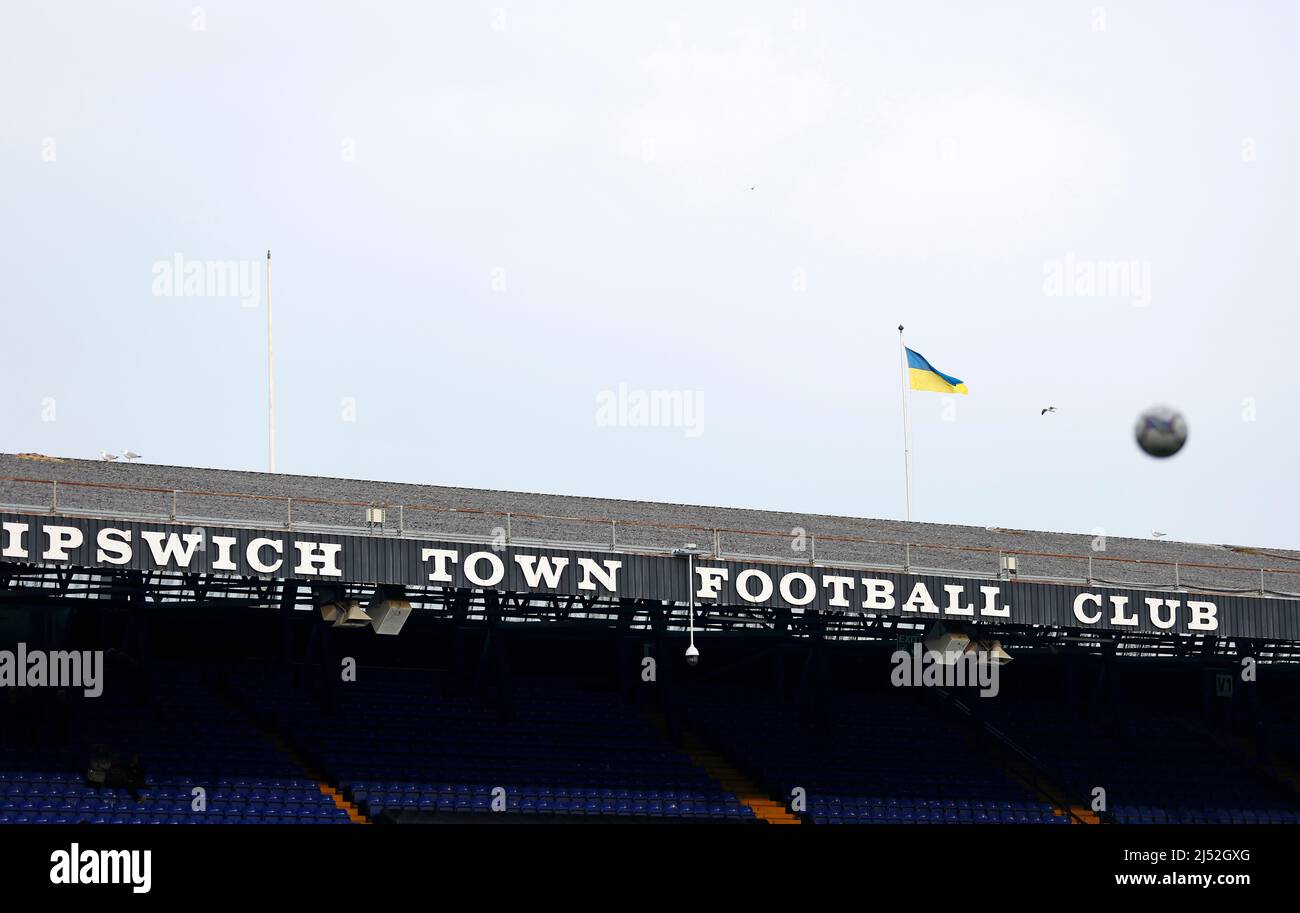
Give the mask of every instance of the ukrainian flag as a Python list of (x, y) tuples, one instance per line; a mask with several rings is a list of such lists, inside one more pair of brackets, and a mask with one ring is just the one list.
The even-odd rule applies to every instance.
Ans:
[(923, 356), (907, 347), (906, 352), (910, 378), (910, 387), (915, 390), (929, 391), (933, 392), (967, 394), (968, 390), (964, 382), (954, 377), (944, 374), (933, 367)]

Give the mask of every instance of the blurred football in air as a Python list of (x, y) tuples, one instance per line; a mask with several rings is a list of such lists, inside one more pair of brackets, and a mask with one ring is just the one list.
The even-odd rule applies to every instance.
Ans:
[(1138, 419), (1135, 431), (1136, 440), (1141, 449), (1151, 456), (1159, 458), (1169, 457), (1176, 453), (1184, 446), (1188, 434), (1187, 423), (1181, 414), (1169, 407), (1157, 406), (1144, 411)]

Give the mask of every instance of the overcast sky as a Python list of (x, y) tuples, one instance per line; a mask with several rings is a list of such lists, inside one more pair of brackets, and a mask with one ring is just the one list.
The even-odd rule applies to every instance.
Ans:
[[(249, 3), (243, 2), (8, 3), (0, 15), (0, 263), (5, 277), (0, 449), (85, 457), (130, 447), (152, 463), (266, 469), (265, 249), (273, 250), (279, 471), (897, 518), (904, 512), (898, 330), (940, 370), (966, 381), (970, 395), (912, 394), (916, 520), (1131, 535), (1297, 548), (1297, 156), (1300, 129), (1300, 7), (1293, 3), (925, 3)], [(1185, 451), (1164, 462), (1144, 456), (1132, 441), (1136, 415), (1156, 402), (1180, 408), (1191, 427)], [(178, 256), (208, 278), (224, 260), (256, 269), (258, 295), (192, 293), (166, 283)], [(615, 408), (621, 387), (627, 399), (667, 390), (692, 409), (651, 428)]]

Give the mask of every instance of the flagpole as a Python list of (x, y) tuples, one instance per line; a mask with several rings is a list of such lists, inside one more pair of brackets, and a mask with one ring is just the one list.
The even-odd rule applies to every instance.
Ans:
[(908, 387), (907, 378), (907, 364), (903, 333), (904, 325), (899, 325), (898, 329), (900, 334), (900, 374), (901, 386), (900, 391), (903, 421), (905, 473), (906, 519), (911, 522), (911, 483), (910, 472), (911, 462), (910, 439), (910, 419), (907, 392)]
[(268, 458), (269, 472), (276, 472), (275, 447), (275, 405), (273, 359), (272, 312), (271, 293), (271, 253), (268, 248), (266, 260), (267, 341), (268, 385)]

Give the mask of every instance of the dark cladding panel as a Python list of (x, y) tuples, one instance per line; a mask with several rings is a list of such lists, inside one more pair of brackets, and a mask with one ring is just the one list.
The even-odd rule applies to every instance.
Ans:
[[(686, 602), (689, 559), (681, 556), (403, 538), (388, 533), (351, 535), (282, 528), (248, 529), (173, 523), (6, 513), (0, 520), (11, 525), (0, 538), (4, 561), (92, 568), (201, 573), (410, 586), (485, 587), (504, 591)], [(695, 557), (697, 600), (701, 605), (775, 607), (899, 616), (922, 621), (946, 618), (961, 621), (1154, 633), (1207, 633), (1215, 636), (1300, 641), (1300, 601), (1255, 596), (1200, 594), (1180, 590), (1146, 591), (1129, 588), (892, 572)], [(425, 551), (445, 550), (444, 578), (433, 577), (440, 563)], [(612, 587), (601, 582), (609, 563), (616, 563)], [(553, 588), (542, 568), (561, 569)], [(838, 591), (849, 601), (847, 606), (831, 605)], [(716, 597), (707, 594), (707, 581), (716, 584)], [(806, 601), (808, 578), (816, 592)], [(783, 582), (797, 605), (783, 597)], [(64, 543), (65, 557), (52, 545)], [(741, 598), (741, 583), (752, 598)]]

